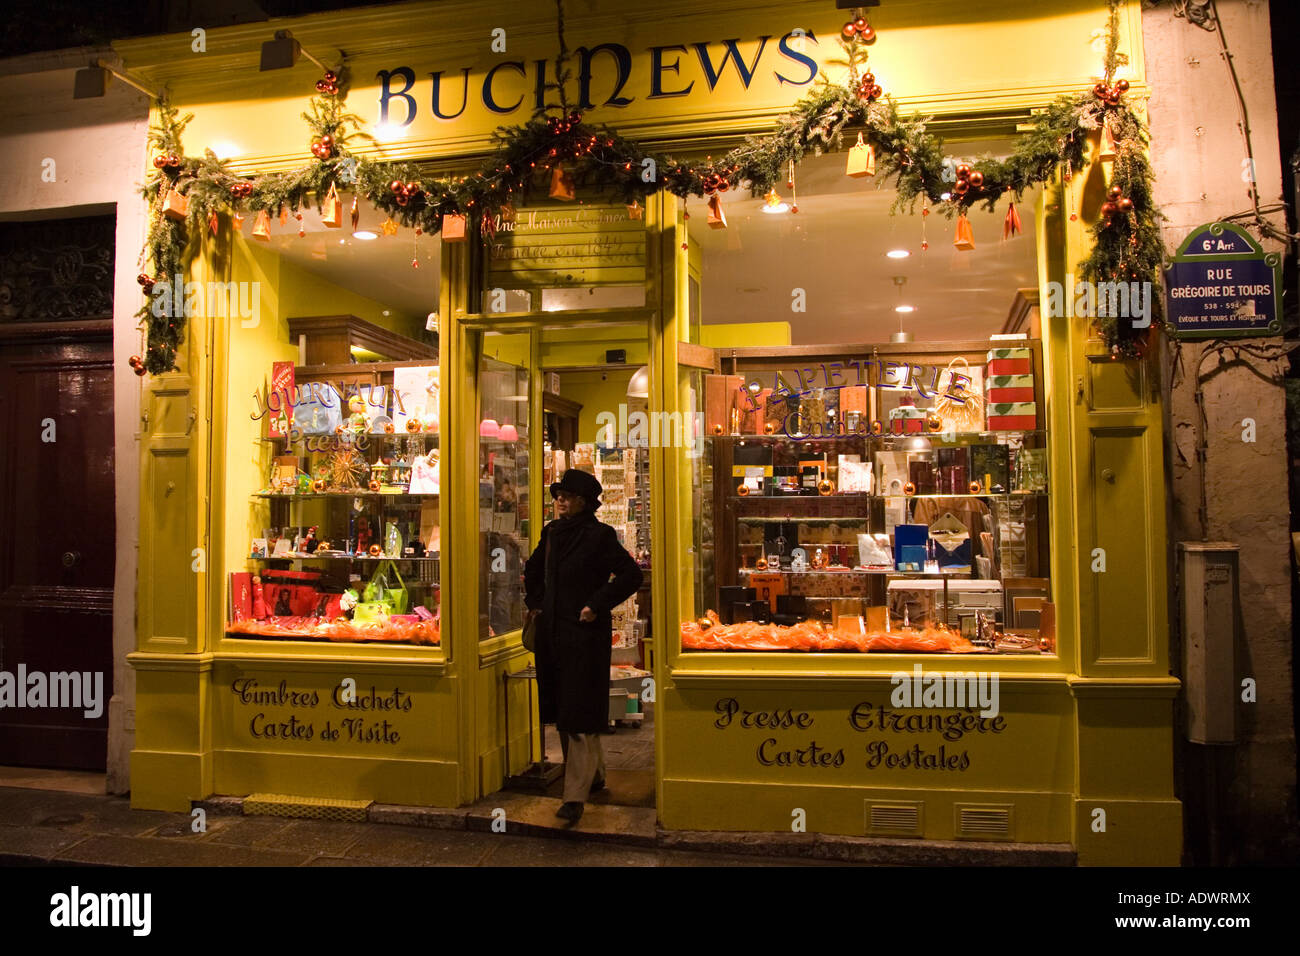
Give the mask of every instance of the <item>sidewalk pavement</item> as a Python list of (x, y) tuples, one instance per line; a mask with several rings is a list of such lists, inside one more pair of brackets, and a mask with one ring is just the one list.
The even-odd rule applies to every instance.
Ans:
[[(1072, 848), (847, 838), (808, 833), (732, 834), (658, 830), (652, 808), (591, 804), (575, 828), (554, 817), (559, 799), (500, 792), (471, 806), (455, 809), (370, 805), (365, 822), (332, 822), (271, 816), (243, 816), (242, 798), (219, 797), (197, 804), (206, 811), (206, 832), (194, 832), (189, 814), (131, 809), (126, 797), (0, 787), (0, 865), (205, 866), (790, 866), (862, 864), (947, 865), (1072, 865)], [(506, 833), (492, 832), (495, 809), (505, 809)]]

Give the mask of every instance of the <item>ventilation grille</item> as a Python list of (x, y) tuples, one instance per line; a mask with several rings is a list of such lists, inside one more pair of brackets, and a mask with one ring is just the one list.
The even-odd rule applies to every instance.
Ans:
[(881, 835), (910, 836), (921, 836), (922, 826), (922, 802), (912, 803), (866, 804), (866, 833)]
[(352, 800), (265, 793), (250, 794), (244, 801), (243, 809), (244, 815), (265, 815), (335, 821), (366, 822), (368, 814), (368, 809), (373, 802), (369, 800)]
[(976, 838), (986, 840), (1010, 840), (1012, 835), (1012, 809), (1010, 805), (959, 805), (955, 806), (956, 814), (956, 833), (958, 837)]

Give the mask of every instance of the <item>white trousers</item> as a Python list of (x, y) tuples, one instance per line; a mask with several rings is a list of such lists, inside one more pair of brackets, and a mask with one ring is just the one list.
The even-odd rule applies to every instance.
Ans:
[(565, 768), (563, 802), (585, 802), (595, 778), (605, 776), (605, 761), (600, 734), (568, 734), (561, 732), (560, 736), (564, 757)]

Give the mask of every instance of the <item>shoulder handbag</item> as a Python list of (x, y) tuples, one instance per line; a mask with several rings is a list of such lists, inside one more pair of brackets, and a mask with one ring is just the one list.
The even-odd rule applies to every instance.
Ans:
[[(523, 646), (530, 652), (535, 651), (536, 637), (536, 623), (541, 613), (540, 609), (535, 613), (526, 610), (521, 639)], [(543, 576), (543, 594), (546, 585), (551, 547), (551, 542), (548, 534), (544, 555)]]

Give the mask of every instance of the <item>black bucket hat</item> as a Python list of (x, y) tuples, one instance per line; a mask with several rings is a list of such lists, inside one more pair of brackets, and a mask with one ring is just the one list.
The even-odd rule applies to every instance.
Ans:
[(590, 473), (577, 469), (567, 469), (559, 482), (555, 482), (550, 485), (550, 492), (553, 498), (562, 490), (569, 493), (582, 496), (592, 508), (596, 507), (600, 496), (603, 492), (603, 488), (597, 479)]

